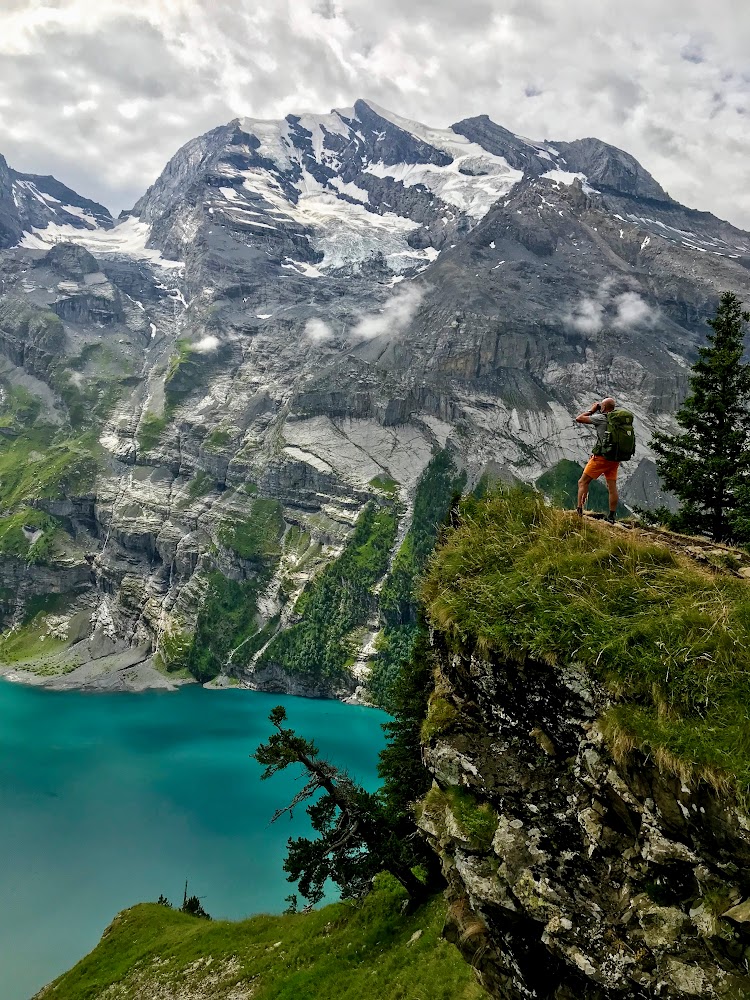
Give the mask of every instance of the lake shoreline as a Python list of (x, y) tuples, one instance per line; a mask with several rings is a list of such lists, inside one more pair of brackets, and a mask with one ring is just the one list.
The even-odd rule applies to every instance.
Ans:
[(151, 656), (142, 651), (134, 650), (89, 660), (69, 671), (60, 673), (41, 673), (34, 669), (32, 664), (0, 665), (0, 676), (10, 682), (55, 690), (67, 690), (113, 692), (142, 692), (152, 690), (164, 690), (173, 691), (185, 685), (199, 683), (191, 678), (178, 677), (170, 678), (155, 667)]
[(0, 665), (0, 680), (29, 687), (58, 691), (75, 691), (83, 693), (143, 693), (151, 691), (164, 691), (173, 692), (188, 686), (198, 686), (208, 691), (220, 691), (233, 690), (304, 697), (311, 700), (334, 701), (343, 704), (379, 710), (377, 706), (365, 698), (361, 687), (347, 697), (309, 695), (297, 690), (269, 689), (222, 675), (202, 684), (193, 677), (171, 676), (155, 668), (152, 656), (139, 657), (136, 651), (135, 662), (128, 662), (127, 654), (116, 654), (124, 660), (123, 665), (103, 664), (96, 660), (92, 660), (66, 673), (53, 675), (40, 674), (21, 665)]

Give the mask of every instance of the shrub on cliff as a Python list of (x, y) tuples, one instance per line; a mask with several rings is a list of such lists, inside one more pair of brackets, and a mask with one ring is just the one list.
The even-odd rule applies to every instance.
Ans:
[(546, 506), (540, 495), (511, 491), (492, 494), (485, 501), (468, 498), (461, 505), (459, 525), (451, 531), (431, 562), (423, 591), (429, 621), (455, 647), (502, 659), (507, 665), (529, 658), (548, 663), (579, 662), (604, 682), (613, 696), (613, 706), (604, 721), (609, 736), (621, 745), (641, 747), (684, 776), (704, 777), (718, 786), (732, 785), (745, 796), (750, 790), (750, 591), (747, 581), (703, 569), (675, 550), (639, 534), (613, 529)]

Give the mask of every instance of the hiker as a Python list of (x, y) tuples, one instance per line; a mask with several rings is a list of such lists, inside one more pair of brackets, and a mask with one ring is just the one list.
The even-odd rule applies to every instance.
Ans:
[(635, 449), (635, 441), (633, 429), (633, 416), (629, 411), (616, 409), (616, 400), (611, 397), (606, 397), (575, 418), (577, 423), (594, 425), (596, 432), (597, 440), (591, 456), (578, 482), (577, 515), (583, 516), (583, 508), (588, 496), (589, 484), (604, 474), (609, 498), (609, 522), (614, 524), (619, 498), (617, 484), (617, 477), (620, 462), (631, 458)]

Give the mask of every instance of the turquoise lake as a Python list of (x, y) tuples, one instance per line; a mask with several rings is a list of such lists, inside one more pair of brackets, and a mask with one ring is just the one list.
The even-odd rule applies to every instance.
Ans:
[(164, 894), (174, 902), (181, 902), (185, 879), (213, 918), (239, 918), (258, 912), (280, 912), (294, 887), (286, 882), (282, 868), (287, 838), (309, 830), (304, 810), (269, 825), (275, 809), (286, 804), (300, 786), (299, 779), (285, 773), (262, 783), (260, 766), (248, 756), (272, 732), (267, 713), (278, 703), (286, 706), (289, 726), (317, 743), (322, 753), (373, 791), (377, 786), (377, 755), (383, 744), (384, 712), (337, 703), (239, 691), (207, 691), (193, 685), (172, 693), (104, 694), (46, 691), (0, 681), (0, 997), (4, 1000), (24, 1000), (94, 947), (111, 918), (123, 908)]

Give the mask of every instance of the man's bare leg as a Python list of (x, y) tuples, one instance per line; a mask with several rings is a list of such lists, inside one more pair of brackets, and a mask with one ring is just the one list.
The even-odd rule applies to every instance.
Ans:
[(578, 491), (577, 508), (579, 513), (581, 513), (588, 496), (589, 485), (593, 479), (585, 474), (582, 475), (578, 482)]
[(615, 513), (619, 502), (619, 497), (616, 478), (611, 480), (606, 480), (606, 483), (609, 496), (609, 504), (610, 520), (614, 520)]

